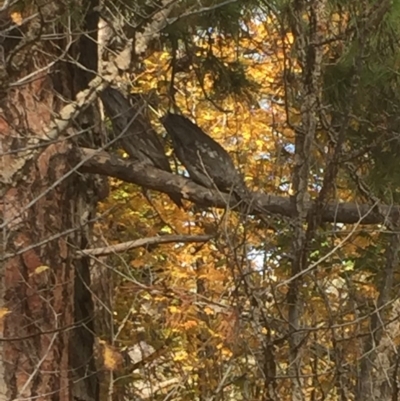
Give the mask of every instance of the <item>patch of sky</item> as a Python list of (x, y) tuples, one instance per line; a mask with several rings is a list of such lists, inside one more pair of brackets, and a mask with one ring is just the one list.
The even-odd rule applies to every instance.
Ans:
[(251, 262), (253, 267), (256, 271), (265, 273), (266, 272), (273, 272), (274, 268), (278, 268), (280, 264), (281, 256), (274, 254), (276, 253), (272, 250), (267, 251), (265, 250), (256, 249), (252, 249), (247, 252), (247, 258), (249, 262)]
[(263, 98), (261, 99), (260, 99), (258, 103), (259, 103), (260, 108), (265, 111), (270, 111), (271, 109), (272, 104), (270, 100), (267, 98)]
[(247, 254), (247, 258), (252, 264), (256, 271), (260, 271), (263, 270), (265, 262), (266, 255), (264, 250), (260, 250), (252, 249)]

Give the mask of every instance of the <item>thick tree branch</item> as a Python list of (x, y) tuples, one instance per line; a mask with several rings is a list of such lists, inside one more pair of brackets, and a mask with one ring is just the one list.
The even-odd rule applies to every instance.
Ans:
[(82, 251), (76, 252), (80, 256), (103, 256), (112, 254), (116, 253), (125, 252), (129, 250), (141, 247), (145, 247), (155, 245), (181, 242), (179, 243), (198, 242), (205, 242), (213, 238), (213, 236), (207, 235), (165, 235), (162, 236), (143, 238), (118, 244), (105, 247), (88, 249)]
[[(93, 149), (80, 149), (79, 159), (88, 159), (81, 168), (82, 172), (104, 175), (120, 179), (150, 189), (169, 194), (181, 194), (183, 198), (202, 206), (211, 206), (225, 208), (228, 204), (233, 210), (237, 206), (229, 194), (223, 193), (216, 190), (211, 190), (196, 184), (187, 178), (160, 170), (156, 168), (139, 163), (132, 163), (106, 152), (99, 152)], [(349, 224), (353, 224), (361, 220), (361, 224), (381, 224), (394, 217), (400, 213), (400, 208), (396, 206), (383, 206), (379, 208), (383, 215), (379, 214), (371, 205), (361, 205), (345, 202), (347, 203), (332, 203), (327, 206), (322, 213), (322, 221)], [(291, 217), (295, 214), (293, 201), (288, 197), (281, 197), (258, 192), (254, 194), (254, 202), (270, 214), (277, 214), (287, 217)], [(306, 205), (306, 210), (311, 211), (313, 203), (309, 201)]]
[[(117, 54), (114, 59), (105, 66), (102, 71), (102, 76), (97, 76), (89, 83), (88, 88), (80, 92), (76, 96), (76, 101), (69, 104), (62, 109), (57, 117), (51, 122), (46, 131), (45, 138), (52, 140), (55, 139), (68, 128), (72, 121), (75, 119), (97, 99), (98, 95), (110, 82), (114, 82), (118, 75), (130, 69), (132, 58), (132, 37), (125, 45), (124, 49)], [(146, 50), (151, 40), (155, 38), (168, 23), (167, 18), (172, 9), (172, 4), (169, 3), (153, 16), (152, 20), (145, 29), (143, 33), (137, 35), (135, 46), (135, 56), (143, 54)]]

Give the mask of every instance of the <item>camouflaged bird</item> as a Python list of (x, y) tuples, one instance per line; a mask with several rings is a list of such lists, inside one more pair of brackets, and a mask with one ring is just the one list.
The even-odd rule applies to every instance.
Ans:
[(241, 200), (249, 204), (251, 201), (251, 194), (246, 186), (242, 176), (237, 170), (231, 158), (225, 149), (219, 144), (188, 119), (180, 115), (169, 113), (161, 119), (161, 121), (172, 140), (173, 147), (177, 157), (187, 170), (192, 180), (197, 183), (205, 187), (212, 189), (216, 188), (223, 192), (231, 192), (236, 195), (237, 201)]
[[(150, 165), (162, 170), (172, 173), (170, 165), (163, 146), (160, 141), (157, 134), (152, 127), (147, 112), (145, 101), (141, 95), (130, 95), (129, 100), (118, 90), (109, 86), (100, 95), (106, 114), (111, 120), (114, 132), (117, 136), (124, 132), (119, 142), (121, 146), (130, 157), (130, 159)], [(182, 207), (181, 196), (169, 195), (171, 199), (178, 207)]]

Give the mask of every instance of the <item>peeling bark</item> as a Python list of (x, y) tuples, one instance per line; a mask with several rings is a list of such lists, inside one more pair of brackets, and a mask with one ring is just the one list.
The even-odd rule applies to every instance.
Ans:
[[(8, 399), (37, 397), (46, 399), (57, 393), (60, 400), (69, 400), (71, 396), (69, 382), (69, 355), (68, 348), (70, 337), (68, 329), (73, 325), (73, 306), (70, 301), (74, 291), (73, 259), (68, 248), (66, 237), (49, 242), (41, 247), (24, 252), (6, 261), (3, 265), (4, 292), (0, 295), (9, 313), (5, 319), (2, 338), (15, 340), (4, 343), (3, 354), (4, 381), (7, 386), (7, 395)], [(15, 252), (45, 238), (49, 232), (61, 232), (73, 226), (70, 209), (74, 179), (66, 180), (55, 190), (38, 200), (34, 201), (50, 184), (68, 171), (70, 167), (64, 142), (48, 147), (39, 157), (25, 162), (20, 179), (15, 181), (16, 186), (8, 189), (3, 199), (2, 215), (4, 219), (11, 222), (4, 229), (3, 245), (6, 251)], [(18, 125), (18, 132), (27, 132), (39, 128), (41, 120), (34, 117), (33, 109), (42, 111), (43, 115), (49, 112), (48, 104), (35, 102), (32, 95), (35, 91), (32, 84), (19, 92), (26, 102), (30, 100), (35, 107), (27, 110), (29, 125)], [(26, 205), (32, 202), (34, 204), (22, 213)], [(10, 128), (9, 136), (16, 132)], [(42, 78), (42, 82), (49, 78)]]
[[(2, 105), (1, 122), (0, 186), (3, 194), (1, 207), (3, 238), (2, 292), (0, 296), (4, 308), (8, 311), (2, 327), (2, 347), (1, 380), (5, 386), (2, 391), (8, 399), (46, 399), (95, 401), (97, 397), (96, 372), (93, 361), (94, 331), (88, 331), (93, 314), (90, 308), (90, 293), (87, 287), (82, 288), (83, 279), (74, 272), (88, 273), (84, 260), (75, 260), (75, 250), (85, 248), (89, 232), (85, 227), (84, 214), (94, 210), (97, 197), (88, 198), (88, 188), (96, 189), (92, 179), (71, 173), (74, 155), (68, 141), (48, 142), (48, 127), (54, 127), (54, 116), (64, 106), (56, 94), (57, 90), (64, 100), (72, 99), (85, 84), (81, 81), (81, 86), (65, 72), (74, 70), (76, 78), (81, 68), (71, 62), (78, 59), (81, 34), (88, 26), (79, 27), (74, 46), (68, 47), (68, 32), (61, 26), (52, 25), (64, 12), (57, 3), (51, 2), (40, 8), (41, 14), (24, 27), (25, 31), (19, 43), (9, 49), (8, 59), (13, 55), (13, 73), (10, 78), (15, 81), (13, 89), (9, 89)], [(55, 42), (41, 40), (41, 35), (54, 28), (59, 35)], [(56, 70), (62, 75), (53, 74), (52, 65), (63, 53), (64, 48), (69, 58), (69, 63), (58, 62)], [(71, 125), (72, 121), (63, 121), (64, 126), (56, 128), (54, 138), (62, 133), (62, 129)], [(12, 257), (4, 259), (4, 253), (11, 253)], [(73, 351), (79, 350), (79, 362)], [(88, 47), (85, 55), (91, 55)], [(91, 49), (97, 50), (95, 42)], [(82, 66), (87, 61), (80, 59)]]

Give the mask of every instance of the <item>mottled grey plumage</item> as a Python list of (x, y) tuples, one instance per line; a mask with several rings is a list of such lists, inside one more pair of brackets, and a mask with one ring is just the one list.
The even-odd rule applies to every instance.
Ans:
[[(147, 113), (147, 108), (144, 99), (139, 95), (130, 95), (128, 100), (118, 89), (107, 87), (100, 95), (106, 114), (111, 120), (115, 134), (120, 135), (125, 129), (125, 133), (121, 138), (120, 143), (122, 148), (125, 150), (132, 160), (139, 161), (165, 171), (172, 173), (170, 165), (165, 153), (164, 148), (152, 126)], [(181, 197), (170, 195), (170, 197), (178, 207), (182, 207)]]
[(208, 188), (217, 188), (223, 192), (228, 192), (232, 191), (238, 198), (238, 200), (250, 200), (250, 194), (246, 186), (242, 177), (236, 169), (231, 158), (225, 149), (188, 119), (180, 115), (169, 113), (161, 119), (161, 121), (171, 138), (175, 152), (178, 158), (187, 170), (192, 180), (199, 184)]
[(138, 96), (130, 96), (130, 102), (119, 90), (108, 87), (100, 95), (102, 101), (107, 115), (111, 119), (112, 125), (116, 135), (120, 135), (123, 130), (125, 130), (120, 142), (123, 149), (127, 152), (131, 159), (147, 163), (163, 170), (171, 172), (169, 162), (164, 152), (164, 149), (150, 123), (147, 119), (145, 104), (143, 100)]

